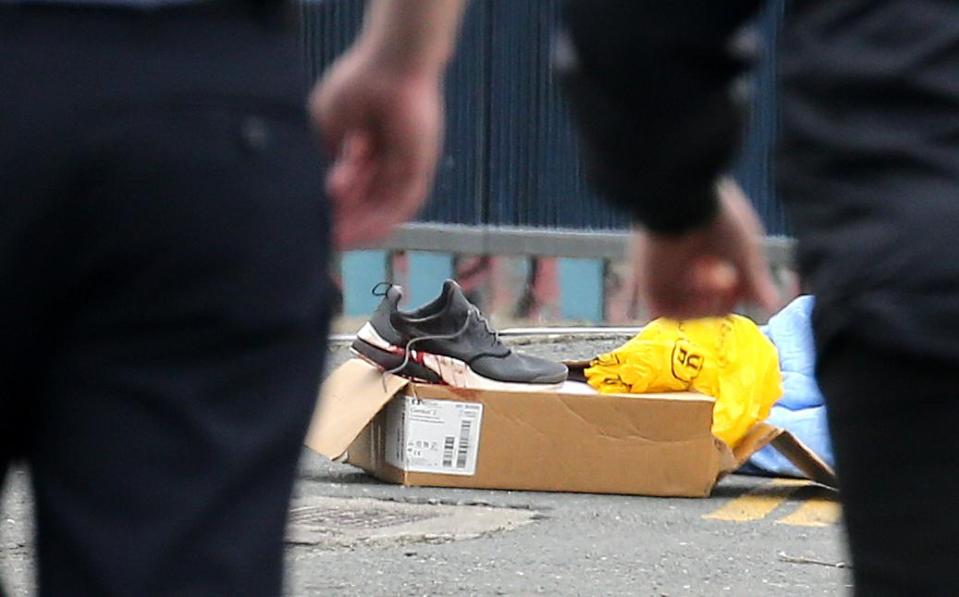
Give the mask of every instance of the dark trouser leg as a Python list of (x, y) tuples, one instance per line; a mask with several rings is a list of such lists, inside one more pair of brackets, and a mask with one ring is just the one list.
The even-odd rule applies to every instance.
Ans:
[(954, 428), (959, 417), (959, 397), (954, 383), (959, 339), (959, 135), (959, 4), (921, 0), (874, 2), (817, 1), (792, 2), (781, 49), (782, 131), (779, 160), (780, 191), (790, 207), (800, 244), (799, 261), (806, 285), (817, 295), (816, 331), (820, 362), (820, 381), (827, 398), (858, 595), (959, 595), (959, 518), (953, 510), (959, 502), (959, 460)]
[[(320, 172), (305, 129), (250, 110), (202, 110), (132, 116), (117, 124), (118, 147), (130, 160), (118, 159), (87, 199), (96, 218), (82, 218), (84, 242), (77, 249), (84, 289), (75, 295), (78, 305), (49, 364), (29, 453), (37, 501), (41, 587), (44, 595), (68, 594), (81, 587), (95, 594), (267, 595), (279, 592), (284, 522), (296, 463), (315, 400), (327, 333), (326, 220), (317, 192)], [(271, 155), (234, 147), (245, 126), (256, 126), (284, 151)]]
[(0, 146), (2, 246), (21, 258), (4, 258), (3, 322), (19, 322), (21, 340), (43, 331), (32, 370), (14, 372), (29, 390), (20, 401), (30, 405), (18, 422), (21, 453), (31, 468), (36, 501), (41, 595), (276, 595), (281, 587), (283, 529), (297, 461), (319, 384), (328, 320), (328, 226), (319, 157), (305, 119), (296, 40), (218, 4), (141, 13), (96, 9), (41, 7), (0, 11), (1, 50), (21, 72), (0, 83), (0, 107), (9, 120)]
[[(116, 124), (118, 149), (130, 158), (117, 160), (87, 199), (96, 218), (82, 218), (85, 241), (77, 249), (86, 286), (49, 367), (30, 456), (37, 499), (41, 583), (44, 594), (63, 595), (80, 586), (99, 594), (266, 595), (278, 592), (281, 573), (281, 541), (296, 462), (316, 395), (327, 333), (327, 221), (318, 195), (319, 170), (302, 123), (286, 123), (254, 110), (204, 110), (136, 115)], [(247, 126), (255, 126), (284, 152), (247, 151), (235, 145)]]
[(823, 348), (820, 357), (820, 383), (828, 399), (830, 421), (841, 484), (857, 595), (953, 595), (959, 587), (959, 526), (959, 483), (956, 428), (959, 417), (959, 391), (951, 375), (958, 369), (955, 359), (916, 358), (891, 350), (878, 350), (874, 344), (851, 337), (838, 337)]

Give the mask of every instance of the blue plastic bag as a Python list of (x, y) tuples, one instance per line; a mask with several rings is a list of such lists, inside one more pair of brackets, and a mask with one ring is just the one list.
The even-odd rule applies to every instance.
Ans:
[[(811, 319), (815, 301), (812, 296), (801, 296), (793, 301), (779, 313), (772, 317), (769, 323), (761, 329), (777, 347), (782, 375), (783, 396), (773, 407), (767, 422), (790, 432), (828, 464), (834, 467), (834, 459), (828, 428), (824, 398), (815, 379), (816, 354)], [(804, 476), (788, 460), (772, 447), (766, 447), (751, 457), (741, 472), (791, 476), (800, 477)]]

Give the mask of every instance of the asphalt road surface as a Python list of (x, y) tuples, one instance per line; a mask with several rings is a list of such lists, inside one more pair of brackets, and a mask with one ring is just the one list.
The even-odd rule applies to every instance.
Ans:
[[(801, 595), (843, 595), (851, 589), (838, 507), (829, 491), (809, 483), (733, 475), (723, 480), (709, 499), (668, 499), (629, 496), (409, 488), (380, 483), (351, 466), (333, 463), (306, 450), (295, 494), (287, 543), (288, 595)], [(9, 476), (3, 502), (0, 536), (0, 570), (6, 590), (12, 595), (33, 595), (32, 537), (26, 472), (19, 470)], [(625, 338), (550, 337), (513, 340), (529, 352), (556, 358), (589, 357), (620, 344)], [(348, 357), (342, 345), (331, 348), (331, 367)]]

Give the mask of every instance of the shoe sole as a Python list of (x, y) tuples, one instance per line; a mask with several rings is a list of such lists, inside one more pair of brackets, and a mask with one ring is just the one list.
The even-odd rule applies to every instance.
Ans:
[[(431, 383), (441, 383), (460, 388), (528, 392), (558, 390), (564, 383), (505, 382), (488, 378), (476, 372), (465, 362), (446, 355), (439, 355), (410, 349), (410, 356), (404, 368), (394, 373), (420, 381)], [(385, 371), (397, 369), (404, 363), (405, 348), (392, 345), (378, 334), (370, 323), (366, 323), (360, 330), (351, 346), (352, 352), (367, 361)]]

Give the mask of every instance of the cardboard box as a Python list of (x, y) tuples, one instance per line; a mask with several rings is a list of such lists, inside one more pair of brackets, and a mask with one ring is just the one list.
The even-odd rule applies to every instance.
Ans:
[(513, 392), (459, 389), (448, 386), (415, 383), (380, 371), (362, 360), (352, 359), (333, 372), (325, 381), (305, 444), (320, 454), (358, 466), (380, 479), (407, 485), (699, 497), (708, 496), (720, 477), (738, 468), (753, 452), (771, 443), (812, 479), (834, 487), (836, 478), (828, 466), (788, 433), (763, 423), (756, 426), (734, 452), (710, 433), (714, 399), (693, 393), (598, 395), (587, 386), (570, 381), (558, 392)]

